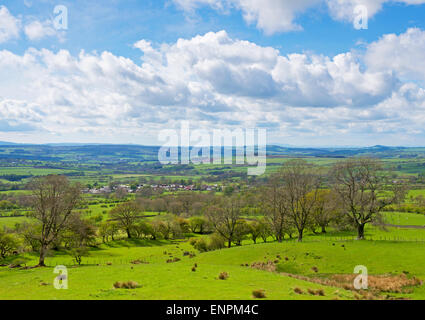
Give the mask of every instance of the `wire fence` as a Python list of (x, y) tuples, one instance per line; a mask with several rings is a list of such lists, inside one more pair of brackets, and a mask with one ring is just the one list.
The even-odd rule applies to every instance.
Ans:
[[(365, 238), (367, 239), (361, 241), (367, 241), (371, 242), (376, 241), (399, 242), (425, 243), (425, 239), (417, 238), (407, 238), (396, 236), (371, 236)], [(309, 237), (302, 240), (302, 242), (349, 242), (360, 241), (356, 236), (320, 236), (320, 238), (313, 238)], [(297, 237), (286, 241), (298, 243)]]
[[(124, 258), (114, 259), (104, 259), (92, 258), (88, 257), (86, 258), (82, 258), (81, 266), (103, 266), (130, 265), (145, 264), (149, 264), (148, 262), (135, 259)], [(78, 263), (74, 259), (70, 258), (71, 259), (66, 259), (62, 260), (58, 259), (46, 261), (46, 266), (51, 267), (55, 267), (60, 265), (67, 266), (78, 266)]]

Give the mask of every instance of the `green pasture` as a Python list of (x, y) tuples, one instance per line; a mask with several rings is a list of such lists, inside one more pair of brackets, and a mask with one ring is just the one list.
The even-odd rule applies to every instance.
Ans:
[[(345, 299), (353, 298), (352, 292), (294, 279), (278, 274), (281, 272), (307, 276), (324, 277), (334, 274), (352, 274), (355, 266), (360, 265), (366, 266), (370, 275), (405, 273), (425, 280), (425, 252), (423, 243), (382, 241), (324, 241), (318, 242), (306, 240), (303, 244), (288, 240), (282, 243), (263, 243), (204, 253), (199, 253), (193, 258), (184, 255), (185, 251), (195, 252), (186, 242), (148, 241), (129, 241), (121, 240), (92, 250), (89, 257), (83, 258), (83, 266), (74, 266), (69, 256), (59, 253), (47, 259), (48, 269), (12, 270), (6, 267), (0, 268), (0, 299), (7, 299), (201, 299), (206, 300), (213, 299), (252, 299), (252, 290), (264, 289), (268, 299)], [(69, 290), (57, 290), (52, 287), (54, 277), (53, 266), (59, 264), (67, 264), (69, 274)], [(278, 273), (253, 269), (244, 265), (258, 262), (275, 261), (279, 255)], [(113, 289), (114, 281), (131, 281), (138, 282), (141, 287), (135, 290)], [(325, 297), (295, 294), (294, 287), (302, 290), (324, 288)], [(415, 299), (425, 299), (425, 290), (422, 286), (413, 288), (412, 293), (401, 294), (405, 297)], [(217, 280), (219, 272), (228, 272), (229, 280)], [(28, 265), (36, 263), (37, 256), (28, 256)], [(172, 257), (182, 259), (174, 263), (165, 262)], [(143, 264), (131, 264), (132, 259), (143, 261)], [(197, 264), (196, 272), (191, 270)], [(313, 271), (314, 266), (318, 272)]]

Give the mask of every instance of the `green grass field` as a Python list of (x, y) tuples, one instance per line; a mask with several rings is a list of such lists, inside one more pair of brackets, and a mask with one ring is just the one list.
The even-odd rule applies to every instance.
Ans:
[[(234, 299), (239, 300), (252, 299), (252, 290), (264, 289), (268, 299), (353, 299), (355, 293), (340, 288), (330, 287), (307, 281), (295, 279), (281, 274), (286, 273), (310, 277), (325, 277), (335, 274), (352, 274), (355, 266), (360, 265), (366, 266), (370, 275), (397, 274), (405, 273), (425, 280), (425, 242), (405, 241), (376, 240), (384, 237), (384, 232), (374, 227), (369, 227), (366, 233), (368, 237), (373, 237), (374, 241), (343, 241), (350, 238), (347, 234), (343, 236), (335, 232), (324, 235), (308, 234), (303, 243), (293, 241), (262, 243), (255, 245), (250, 241), (245, 241), (243, 246), (204, 253), (197, 253), (194, 258), (184, 257), (184, 252), (196, 252), (186, 241), (173, 241), (119, 240), (91, 250), (88, 257), (84, 257), (82, 266), (75, 266), (71, 257), (62, 251), (47, 258), (48, 268), (25, 270), (10, 269), (6, 267), (0, 268), (0, 299), (178, 299)], [(57, 290), (53, 288), (53, 267), (57, 265), (67, 265), (69, 273), (69, 290)], [(416, 229), (399, 229), (387, 231), (387, 237), (397, 234), (412, 239), (422, 236), (425, 241), (425, 233)], [(256, 262), (274, 261), (279, 254), (280, 258), (275, 272), (254, 269), (246, 266)], [(412, 293), (392, 294), (392, 296), (413, 299), (425, 299), (425, 290), (423, 286), (412, 288)], [(131, 281), (139, 283), (142, 287), (132, 290), (116, 289), (112, 286), (115, 281)], [(294, 293), (296, 287), (305, 292), (309, 289), (324, 289), (325, 297)], [(34, 265), (38, 262), (36, 254), (26, 254), (24, 257), (28, 266)], [(226, 280), (217, 280), (218, 274), (225, 271), (231, 276)], [(182, 259), (174, 263), (165, 263), (170, 257)], [(131, 264), (135, 260), (146, 262), (141, 264)], [(191, 271), (195, 263), (199, 266), (195, 272)]]
[(386, 223), (395, 225), (418, 226), (425, 226), (425, 215), (421, 214), (410, 213), (392, 212), (386, 212), (388, 213), (384, 213), (385, 217)]
[[(91, 252), (91, 256), (83, 259), (84, 266), (72, 266), (70, 257), (60, 255), (48, 258), (48, 265), (68, 264), (69, 290), (55, 290), (52, 285), (55, 275), (52, 267), (42, 269), (22, 270), (13, 270), (6, 268), (0, 268), (0, 299), (168, 299), (252, 299), (252, 290), (264, 289), (268, 299), (332, 299), (336, 297), (340, 299), (353, 299), (353, 293), (339, 288), (329, 287), (284, 276), (280, 272), (309, 276), (315, 275), (311, 268), (317, 267), (319, 277), (331, 274), (352, 274), (356, 265), (365, 265), (371, 275), (386, 274), (400, 274), (404, 271), (425, 280), (425, 257), (424, 244), (412, 242), (370, 241), (338, 242), (327, 241), (298, 243), (294, 242), (272, 243), (249, 245), (200, 254), (193, 258), (183, 256), (183, 251), (194, 251), (186, 242), (160, 242), (156, 243), (120, 241), (110, 246), (103, 246)], [(274, 260), (278, 254), (289, 261), (281, 260), (275, 273), (250, 268), (240, 265)], [(134, 290), (114, 289), (113, 285), (114, 281), (130, 281), (137, 281), (141, 287)], [(322, 288), (325, 292), (325, 297), (295, 294), (295, 287), (304, 290)], [(393, 295), (416, 299), (425, 299), (425, 289), (421, 286), (413, 288), (413, 293)], [(227, 272), (230, 279), (220, 280), (216, 279), (220, 272)], [(169, 256), (178, 257), (181, 261), (174, 263), (165, 263)], [(148, 263), (135, 265), (129, 262), (138, 259)], [(195, 262), (198, 266), (195, 273), (191, 270)], [(35, 263), (35, 257), (27, 263)]]

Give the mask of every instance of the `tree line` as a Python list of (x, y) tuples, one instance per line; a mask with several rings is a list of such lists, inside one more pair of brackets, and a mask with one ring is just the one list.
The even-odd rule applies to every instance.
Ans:
[[(281, 243), (287, 236), (302, 241), (306, 230), (325, 233), (330, 225), (339, 228), (356, 228), (359, 240), (365, 238), (365, 226), (369, 223), (380, 221), (382, 211), (388, 206), (402, 203), (406, 195), (406, 189), (403, 183), (391, 180), (378, 159), (354, 158), (340, 161), (328, 170), (300, 159), (287, 161), (279, 171), (269, 176), (265, 183), (249, 188), (234, 189), (223, 194), (184, 193), (169, 195), (144, 194), (131, 201), (120, 203), (109, 212), (106, 220), (102, 217), (88, 217), (77, 210), (83, 201), (80, 184), (71, 184), (66, 177), (53, 175), (34, 179), (31, 184), (31, 216), (35, 222), (19, 224), (16, 229), (19, 236), (3, 230), (0, 234), (0, 255), (4, 258), (16, 249), (20, 239), (32, 250), (39, 252), (39, 266), (45, 266), (45, 259), (49, 249), (66, 248), (79, 264), (89, 246), (96, 245), (96, 239), (101, 238), (103, 242), (113, 241), (119, 234), (124, 234), (129, 238), (160, 239), (183, 238), (191, 234), (209, 234), (209, 237), (195, 237), (190, 243), (202, 252), (240, 244), (249, 237), (255, 244), (259, 238), (265, 242), (272, 238)], [(145, 212), (155, 212), (154, 216)]]

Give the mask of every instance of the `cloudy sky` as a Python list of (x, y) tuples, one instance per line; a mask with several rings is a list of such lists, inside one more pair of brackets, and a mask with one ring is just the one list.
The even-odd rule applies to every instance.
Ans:
[[(189, 120), (192, 128), (211, 130), (218, 128), (268, 128), (268, 142), (300, 146), (354, 146), (386, 145), (425, 146), (425, 0), (123, 0), (91, 1), (13, 0), (0, 2), (0, 140), (29, 143), (57, 143), (64, 142), (157, 144), (159, 130), (179, 127), (182, 120)], [(356, 26), (359, 4), (368, 9), (368, 28), (359, 30)], [(64, 6), (67, 10), (67, 19), (58, 19), (65, 13)], [(63, 10), (53, 11), (59, 4)]]

